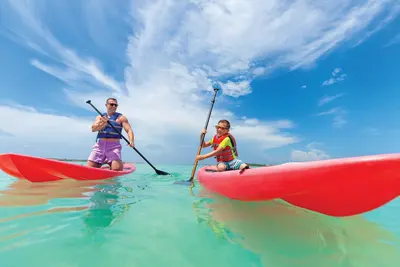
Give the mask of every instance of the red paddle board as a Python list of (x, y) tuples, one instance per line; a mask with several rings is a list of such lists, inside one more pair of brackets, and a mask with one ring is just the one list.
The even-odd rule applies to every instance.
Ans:
[(205, 166), (198, 171), (198, 180), (200, 184), (209, 190), (231, 199), (246, 201), (265, 201), (280, 198), (294, 205), (331, 216), (352, 216), (373, 210), (389, 202), (400, 195), (400, 154), (388, 154), (384, 155), (367, 156), (306, 162), (287, 163), (280, 165), (247, 169), (242, 174), (238, 171), (209, 172)]
[(113, 171), (107, 168), (94, 168), (61, 161), (19, 154), (8, 153), (6, 154), (0, 154), (0, 168), (6, 173), (19, 179), (25, 179), (34, 182), (41, 182), (54, 181), (63, 179), (86, 180), (96, 180), (107, 179), (128, 174), (134, 172), (137, 168), (132, 164), (124, 163), (122, 171)]

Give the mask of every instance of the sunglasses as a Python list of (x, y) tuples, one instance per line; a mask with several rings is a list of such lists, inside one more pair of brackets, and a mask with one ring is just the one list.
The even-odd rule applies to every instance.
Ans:
[(229, 128), (223, 127), (216, 125), (215, 127), (216, 129), (220, 129), (225, 130)]
[(113, 103), (109, 103), (108, 105), (118, 107), (118, 104)]

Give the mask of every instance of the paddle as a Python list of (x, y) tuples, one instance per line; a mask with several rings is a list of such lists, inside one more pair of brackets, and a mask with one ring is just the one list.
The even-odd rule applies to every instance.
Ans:
[[(140, 153), (134, 146), (133, 148), (148, 164), (155, 170), (158, 175), (170, 175), (169, 173), (159, 170), (158, 170)], [(101, 117), (102, 115), (98, 109), (91, 103), (91, 100), (89, 100), (85, 102), (92, 106), (97, 112)], [(127, 140), (120, 132), (119, 135), (128, 143), (126, 144), (130, 144), (129, 140)], [(118, 132), (114, 126), (108, 121), (107, 121), (110, 126), (116, 131)]]
[[(209, 112), (204, 128), (206, 129), (208, 128), (208, 124), (211, 116), (212, 111), (215, 101), (216, 95), (219, 89), (215, 87), (214, 88), (214, 93), (215, 91), (213, 98), (211, 102), (211, 106)], [(190, 182), (192, 185), (195, 173), (198, 163), (198, 161), (196, 160), (193, 167), (192, 172), (190, 179), (186, 181), (176, 182), (174, 183), (179, 184), (185, 184)], [(201, 135), (201, 139), (199, 149), (198, 147), (197, 155), (200, 155), (202, 147), (203, 142), (204, 142), (205, 135), (203, 132)]]

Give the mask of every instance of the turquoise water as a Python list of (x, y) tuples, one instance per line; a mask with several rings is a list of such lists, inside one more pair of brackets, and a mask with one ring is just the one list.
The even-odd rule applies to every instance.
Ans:
[(152, 267), (156, 266), (253, 267), (260, 266), (283, 267), (336, 267), (340, 266), (363, 267), (377, 266), (400, 267), (400, 201), (396, 200), (377, 210), (364, 215), (342, 219), (332, 218), (289, 206), (279, 201), (260, 203), (244, 203), (228, 200), (211, 194), (197, 185), (191, 192), (187, 186), (173, 184), (173, 180), (185, 180), (190, 177), (192, 166), (157, 166), (157, 168), (172, 173), (173, 177), (156, 175), (147, 164), (138, 164), (136, 173), (108, 181), (86, 182), (64, 181), (38, 184), (17, 180), (0, 171), (0, 252), (1, 266), (79, 267), (84, 266)]

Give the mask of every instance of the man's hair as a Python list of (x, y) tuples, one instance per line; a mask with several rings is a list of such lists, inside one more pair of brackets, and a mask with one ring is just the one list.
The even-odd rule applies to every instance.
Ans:
[(221, 123), (225, 123), (228, 129), (230, 129), (230, 122), (228, 120), (224, 119), (223, 119), (219, 121), (218, 124)]
[(107, 99), (106, 102), (107, 103), (110, 101), (108, 100), (113, 100), (117, 102), (118, 102), (116, 98), (113, 98), (111, 97)]

